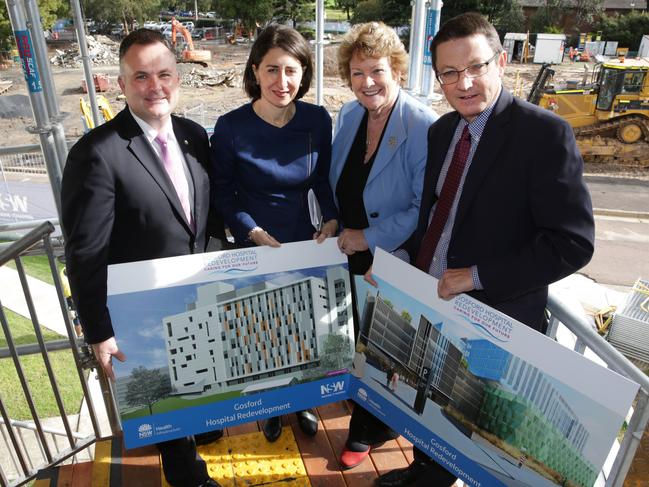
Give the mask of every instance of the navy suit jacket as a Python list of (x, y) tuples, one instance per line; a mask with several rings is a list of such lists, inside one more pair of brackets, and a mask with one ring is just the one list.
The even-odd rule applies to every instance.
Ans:
[[(590, 195), (582, 176), (583, 162), (576, 145), (572, 129), (566, 122), (550, 112), (514, 97), (503, 89), (483, 132), (467, 175), (459, 202), (447, 256), (448, 268), (464, 268), (476, 264), (484, 290), (469, 293), (473, 297), (538, 330), (542, 330), (549, 284), (574, 272), (589, 262), (594, 248), (594, 225)], [(417, 228), (405, 246), (413, 263), (427, 227), (431, 210), (436, 200), (435, 188), (455, 129), (460, 119), (457, 111), (445, 115), (430, 127), (428, 135), (428, 155), (421, 206)]]
[(174, 132), (183, 153), (194, 184), (194, 207), (195, 233), (188, 223), (172, 183), (153, 149), (129, 110), (125, 108), (112, 120), (91, 131), (79, 140), (70, 151), (64, 171), (62, 185), (62, 221), (66, 238), (66, 267), (73, 297), (88, 343), (97, 343), (114, 335), (106, 303), (107, 265), (203, 252), (206, 246), (209, 203), (209, 185), (207, 171), (209, 157), (208, 140), (204, 129), (194, 122), (173, 116), (172, 123)]

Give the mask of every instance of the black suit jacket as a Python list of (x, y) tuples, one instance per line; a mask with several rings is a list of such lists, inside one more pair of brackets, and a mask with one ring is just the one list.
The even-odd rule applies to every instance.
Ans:
[[(574, 272), (589, 262), (594, 249), (594, 225), (590, 195), (582, 177), (583, 162), (576, 146), (573, 131), (567, 123), (550, 112), (516, 98), (503, 89), (482, 135), (465, 180), (453, 228), (447, 259), (449, 268), (462, 268), (476, 265), (484, 290), (468, 293), (475, 298), (536, 329), (542, 329), (549, 284)], [(428, 155), (421, 206), (417, 228), (405, 246), (413, 263), (428, 225), (431, 209), (437, 199), (435, 188), (455, 129), (460, 119), (456, 111), (443, 116), (430, 127), (428, 135)]]
[(66, 238), (65, 252), (67, 273), (74, 301), (88, 342), (97, 343), (114, 335), (106, 303), (107, 265), (113, 264), (181, 255), (204, 251), (206, 246), (209, 203), (209, 184), (207, 171), (209, 163), (208, 140), (204, 129), (193, 121), (172, 116), (173, 129), (190, 171), (194, 187), (194, 217), (196, 228), (195, 233), (186, 220), (179, 199), (165, 169), (127, 107), (112, 120), (91, 131), (79, 140), (70, 151), (64, 171), (62, 186), (62, 221)]

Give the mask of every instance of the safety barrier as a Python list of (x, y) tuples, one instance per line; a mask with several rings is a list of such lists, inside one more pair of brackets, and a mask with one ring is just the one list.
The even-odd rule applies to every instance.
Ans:
[(622, 487), (649, 420), (649, 378), (609, 343), (600, 336), (588, 322), (584, 316), (577, 315), (563, 302), (559, 296), (551, 292), (549, 297), (547, 310), (550, 316), (550, 324), (547, 335), (555, 339), (561, 326), (567, 328), (573, 335), (575, 339), (574, 349), (577, 353), (584, 354), (589, 350), (602, 360), (608, 368), (638, 383), (640, 387), (633, 410), (632, 414), (628, 420), (627, 428), (609, 472), (603, 472), (606, 479), (605, 487)]
[[(57, 271), (50, 235), (54, 230), (54, 226), (46, 221), (32, 230), (19, 240), (0, 250), (0, 268), (13, 260), (18, 275), (33, 327), (37, 345), (16, 345), (9, 321), (0, 300), (0, 323), (7, 346), (0, 350), (0, 356), (11, 357), (4, 360), (3, 367), (13, 367), (19, 382), (24, 400), (28, 407), (31, 421), (17, 421), (9, 417), (6, 390), (0, 390), (0, 417), (2, 421), (0, 428), (0, 451), (9, 452), (0, 456), (0, 485), (4, 487), (22, 485), (35, 477), (39, 469), (62, 462), (89, 449), (101, 435), (98, 417), (83, 370), (95, 366), (89, 350), (76, 336), (69, 316), (62, 285)], [(42, 244), (42, 252), (47, 256), (54, 283), (54, 287), (67, 333), (67, 344), (58, 341), (54, 347), (44, 341), (36, 311), (36, 307), (22, 261), (22, 256)], [(66, 413), (59, 382), (54, 371), (50, 355), (54, 349), (63, 346), (71, 350), (90, 425), (89, 432), (78, 431)], [(42, 418), (23, 364), (26, 356), (34, 353), (41, 354), (45, 372), (40, 381), (48, 381), (59, 413), (55, 418)]]

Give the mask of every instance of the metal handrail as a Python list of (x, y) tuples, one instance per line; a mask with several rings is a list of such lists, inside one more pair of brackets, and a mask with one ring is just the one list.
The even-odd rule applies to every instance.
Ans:
[[(13, 259), (38, 343), (38, 350), (23, 350), (14, 342), (7, 318), (0, 306), (0, 327), (3, 331), (7, 344), (6, 351), (12, 360), (26, 400), (33, 422), (17, 422), (9, 417), (7, 408), (0, 395), (0, 418), (5, 425), (7, 431), (2, 430), (2, 437), (9, 448), (9, 459), (13, 462), (18, 478), (10, 480), (0, 465), (0, 485), (20, 485), (36, 477), (39, 468), (53, 466), (91, 447), (101, 435), (97, 415), (83, 371), (85, 353), (81, 348), (73, 328), (56, 264), (49, 235), (54, 231), (54, 226), (49, 222), (44, 222), (24, 235), (21, 239), (0, 250), (0, 267)], [(48, 260), (58, 301), (67, 333), (67, 344), (56, 344), (71, 349), (92, 428), (92, 432), (82, 436), (72, 429), (62, 399), (48, 353), (51, 347), (45, 343), (41, 331), (34, 301), (21, 258), (37, 245), (41, 245)], [(63, 427), (65, 431), (50, 431), (39, 416), (19, 355), (24, 351), (41, 354), (51, 388)], [(34, 435), (44, 463), (36, 458), (32, 460), (32, 453), (26, 448), (23, 433), (25, 429), (34, 430)], [(66, 439), (66, 444), (61, 451), (56, 440), (58, 436)], [(49, 443), (47, 435), (51, 435), (52, 443)]]
[(551, 290), (549, 295), (547, 308), (551, 319), (547, 335), (555, 339), (559, 322), (575, 335), (577, 339), (573, 349), (579, 353), (583, 354), (587, 348), (597, 355), (610, 369), (639, 384), (640, 386), (635, 405), (625, 433), (605, 484), (606, 487), (622, 487), (636, 452), (649, 421), (649, 378), (623, 355), (602, 337), (598, 335), (583, 315), (576, 314), (564, 303), (557, 293)]
[[(36, 426), (32, 423), (12, 419), (10, 422), (11, 427), (21, 428), (29, 430), (36, 431)], [(45, 433), (61, 436), (67, 436), (66, 431), (54, 428), (43, 426), (42, 430)], [(85, 435), (77, 432), (72, 432), (72, 437), (79, 439), (83, 439), (88, 438), (89, 435)], [(0, 424), (5, 424), (4, 419), (0, 417)]]

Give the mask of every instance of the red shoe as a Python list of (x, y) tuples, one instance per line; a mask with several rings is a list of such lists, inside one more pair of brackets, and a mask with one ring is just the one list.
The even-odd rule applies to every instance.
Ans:
[(340, 462), (344, 470), (353, 468), (362, 463), (365, 458), (369, 455), (371, 449), (369, 446), (366, 451), (360, 452), (356, 452), (349, 450), (346, 445), (343, 449), (340, 459)]

